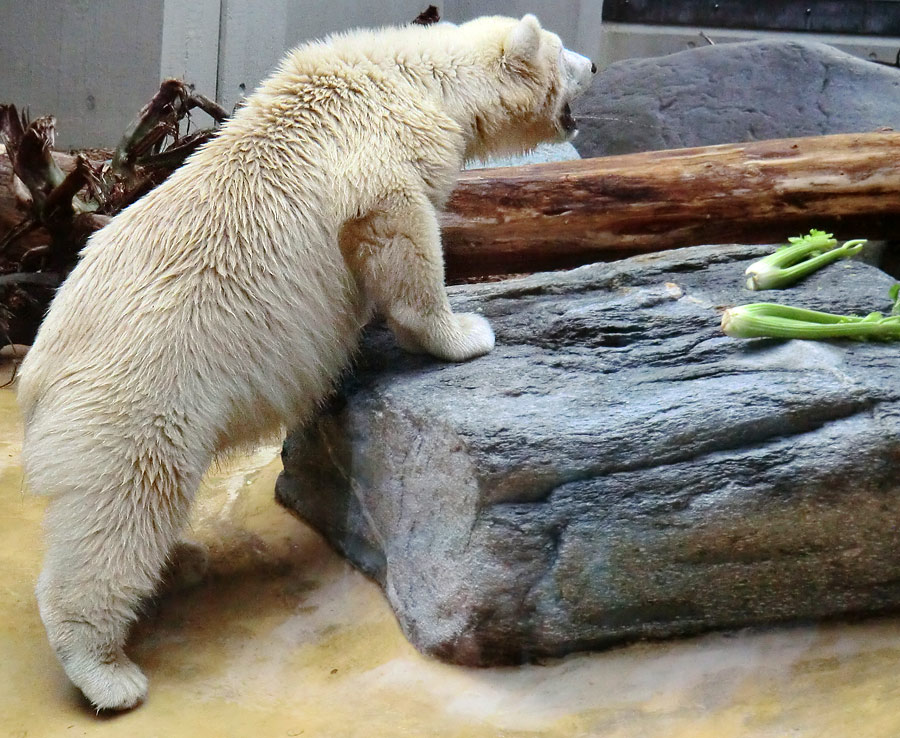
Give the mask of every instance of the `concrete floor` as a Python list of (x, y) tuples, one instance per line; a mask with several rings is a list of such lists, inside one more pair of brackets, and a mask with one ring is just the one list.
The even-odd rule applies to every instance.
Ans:
[[(136, 628), (129, 650), (151, 679), (150, 699), (133, 713), (97, 718), (66, 681), (46, 642), (31, 591), (41, 556), (40, 520), (45, 501), (24, 494), (20, 461), (20, 422), (11, 388), (0, 393), (0, 736), (33, 737), (82, 736), (265, 738), (277, 736), (395, 738), (572, 738), (583, 736), (610, 738), (894, 738), (900, 735), (900, 619), (719, 634), (675, 642), (636, 645), (597, 654), (573, 656), (544, 666), (479, 670), (448, 666), (420, 656), (405, 641), (378, 588), (348, 566), (312, 532), (273, 503), (273, 485), (280, 468), (277, 448), (265, 448), (210, 474), (198, 502), (192, 533), (211, 547), (210, 573), (196, 588), (165, 594)], [(0, 384), (9, 376), (9, 364), (0, 364)]]

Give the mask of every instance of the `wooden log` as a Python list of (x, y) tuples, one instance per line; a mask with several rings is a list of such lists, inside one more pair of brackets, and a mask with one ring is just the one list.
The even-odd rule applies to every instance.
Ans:
[[(602, 158), (463, 172), (441, 219), (448, 280), (563, 268), (682, 246), (727, 242), (750, 243), (778, 242), (813, 227), (831, 230), (838, 237), (896, 238), (900, 230), (900, 133), (879, 132), (765, 141), (643, 153)], [(0, 237), (23, 216), (12, 193), (9, 159), (0, 151)], [(74, 156), (53, 154), (65, 172), (74, 168)], [(46, 237), (40, 230), (26, 237), (30, 246)]]
[(555, 269), (622, 258), (640, 253), (708, 243), (774, 243), (813, 227), (833, 231), (836, 237), (898, 238), (900, 231), (900, 133), (879, 132), (765, 141), (643, 153), (585, 160), (463, 172), (441, 220), (448, 278), (451, 282), (476, 276)]

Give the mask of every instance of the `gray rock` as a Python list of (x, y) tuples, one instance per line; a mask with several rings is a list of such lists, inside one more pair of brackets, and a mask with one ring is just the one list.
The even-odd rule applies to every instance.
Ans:
[(448, 660), (470, 664), (512, 663), (639, 638), (693, 633), (706, 629), (883, 610), (900, 605), (900, 476), (900, 358), (895, 344), (738, 341), (720, 334), (721, 307), (763, 299), (843, 312), (888, 310), (890, 277), (866, 263), (841, 261), (786, 292), (752, 293), (743, 288), (743, 270), (765, 247), (710, 245), (496, 283), (452, 288), (455, 309), (483, 311), (497, 331), (495, 352), (466, 364), (449, 364), (399, 351), (383, 326), (369, 330), (356, 370), (315, 426), (294, 432), (286, 441), (276, 495), (382, 586), (405, 632), (418, 649)]
[(813, 42), (767, 40), (702, 47), (658, 58), (623, 60), (598, 73), (595, 83), (573, 107), (581, 129), (574, 146), (586, 157), (777, 138), (873, 131), (884, 126), (900, 130), (900, 70), (864, 61), (824, 44)]
[(485, 161), (473, 160), (466, 163), (464, 169), (470, 169), (517, 166), (536, 163), (576, 160), (580, 158), (580, 154), (573, 144), (569, 142), (562, 143), (547, 143), (539, 144), (533, 151), (522, 155), (502, 157), (494, 157)]

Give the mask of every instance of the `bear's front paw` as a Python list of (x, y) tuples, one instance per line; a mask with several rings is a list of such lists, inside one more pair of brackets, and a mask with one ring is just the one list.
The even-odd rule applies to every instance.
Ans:
[(452, 314), (450, 323), (451, 329), (447, 335), (442, 335), (439, 343), (432, 352), (435, 356), (450, 361), (466, 361), (487, 354), (494, 348), (495, 342), (494, 333), (486, 318), (474, 313)]

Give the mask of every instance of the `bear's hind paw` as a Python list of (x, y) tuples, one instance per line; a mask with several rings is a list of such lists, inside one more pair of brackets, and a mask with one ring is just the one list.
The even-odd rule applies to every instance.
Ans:
[(145, 700), (148, 689), (148, 680), (139, 667), (127, 658), (123, 653), (117, 659), (108, 663), (98, 662), (88, 664), (71, 662), (64, 665), (68, 676), (99, 712), (105, 710), (119, 711), (131, 709)]

